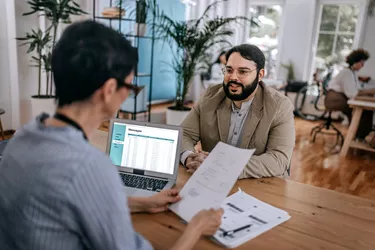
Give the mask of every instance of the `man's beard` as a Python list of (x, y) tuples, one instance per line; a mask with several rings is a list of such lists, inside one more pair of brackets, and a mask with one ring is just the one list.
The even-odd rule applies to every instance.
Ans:
[[(226, 85), (223, 81), (223, 88), (225, 93), (228, 98), (234, 101), (242, 101), (246, 99), (254, 92), (257, 87), (259, 83), (258, 79), (259, 81), (258, 75), (255, 80), (249, 85), (245, 86), (245, 85), (239, 82), (235, 81), (229, 81)], [(242, 90), (240, 94), (232, 94), (229, 89), (229, 88), (231, 84), (236, 84), (241, 87)]]

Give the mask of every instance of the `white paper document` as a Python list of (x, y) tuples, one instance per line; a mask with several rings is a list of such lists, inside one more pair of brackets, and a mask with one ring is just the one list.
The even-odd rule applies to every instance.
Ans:
[(203, 209), (215, 208), (219, 208), (237, 180), (243, 169), (255, 151), (253, 150), (237, 148), (222, 142), (219, 142), (202, 164), (189, 179), (180, 192), (181, 201), (170, 206), (170, 210), (174, 212), (184, 220), (189, 222), (193, 216)]
[(225, 199), (221, 207), (225, 210), (222, 219), (222, 223), (219, 229), (213, 237), (213, 240), (229, 248), (233, 248), (238, 246), (269, 230), (278, 225), (290, 219), (290, 215), (285, 211), (279, 209), (261, 201), (241, 191), (239, 191)]

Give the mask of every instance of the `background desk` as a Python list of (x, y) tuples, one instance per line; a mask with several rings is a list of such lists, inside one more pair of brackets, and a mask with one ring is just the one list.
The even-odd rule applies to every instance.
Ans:
[[(247, 193), (265, 202), (289, 212), (292, 217), (289, 221), (273, 229), (235, 249), (309, 249), (313, 250), (320, 249), (334, 250), (339, 249), (346, 249), (371, 250), (375, 249), (375, 201), (367, 200), (357, 197), (329, 190), (278, 178), (270, 178), (266, 179), (253, 179), (241, 180), (237, 182), (232, 192), (237, 191), (238, 187)], [(149, 240), (156, 249), (169, 249), (181, 235), (186, 226), (172, 212), (154, 214), (132, 214), (134, 229)], [(91, 142), (102, 150), (105, 150), (106, 140), (106, 132), (99, 131), (90, 138)], [(207, 239), (202, 238), (194, 248), (199, 250), (218, 249), (224, 249)], [(183, 168), (180, 167), (177, 184), (178, 188), (182, 187), (189, 177)]]
[(354, 138), (356, 134), (361, 117), (363, 110), (375, 110), (375, 102), (363, 101), (356, 100), (352, 99), (351, 98), (348, 102), (349, 106), (353, 108), (353, 114), (351, 123), (348, 131), (342, 148), (339, 156), (346, 157), (347, 154), (350, 147), (353, 148), (375, 152), (375, 149), (370, 147), (367, 145), (359, 142), (353, 141)]

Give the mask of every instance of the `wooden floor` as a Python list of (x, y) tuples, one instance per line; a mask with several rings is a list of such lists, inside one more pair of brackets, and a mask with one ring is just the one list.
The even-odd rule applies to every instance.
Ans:
[[(362, 197), (375, 200), (375, 153), (360, 151), (362, 150), (350, 150), (347, 158), (340, 158), (338, 153), (339, 149), (331, 147), (334, 143), (334, 137), (327, 135), (319, 135), (315, 143), (311, 143), (310, 134), (311, 128), (322, 122), (316, 122), (306, 121), (299, 118), (295, 118), (296, 136), (296, 144), (293, 155), (291, 167), (291, 179), (300, 182), (351, 194)], [(165, 110), (168, 105), (159, 105), (152, 108), (152, 112), (151, 122), (165, 123)], [(347, 131), (346, 127), (337, 124), (337, 126), (345, 135)], [(99, 129), (107, 130), (108, 123), (106, 121)], [(147, 120), (147, 116), (141, 115), (136, 119), (143, 120)]]
[[(292, 158), (291, 173), (291, 179), (300, 182), (326, 188), (375, 200), (375, 154), (370, 152), (358, 150), (350, 150), (347, 158), (342, 158), (335, 152), (339, 152), (339, 148), (332, 148), (335, 136), (319, 135), (314, 143), (311, 142), (310, 134), (311, 128), (319, 124), (321, 122), (314, 122), (306, 121), (295, 117), (296, 137), (296, 144)], [(336, 124), (336, 125), (345, 135), (347, 131), (346, 127)]]

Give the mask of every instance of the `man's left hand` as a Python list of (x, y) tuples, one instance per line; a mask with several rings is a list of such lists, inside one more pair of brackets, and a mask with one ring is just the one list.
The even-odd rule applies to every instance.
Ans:
[(179, 195), (179, 190), (175, 189), (166, 189), (168, 190), (163, 190), (156, 194), (150, 197), (149, 198), (147, 206), (146, 211), (150, 213), (155, 213), (167, 211), (170, 204), (178, 202), (181, 199)]

